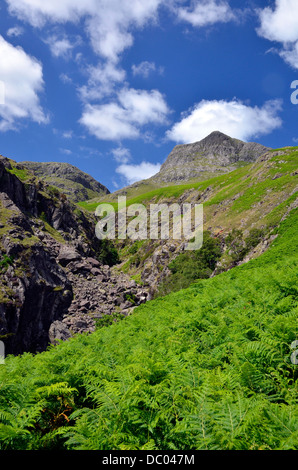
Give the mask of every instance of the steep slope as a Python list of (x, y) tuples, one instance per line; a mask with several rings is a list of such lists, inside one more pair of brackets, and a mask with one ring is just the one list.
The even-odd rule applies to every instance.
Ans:
[(297, 233), (298, 215), (296, 210), (291, 213), (276, 230), (277, 237), (269, 251), (256, 260), (211, 279), (197, 282), (190, 288), (139, 307), (133, 315), (122, 322), (83, 337), (79, 336), (42, 354), (7, 358), (4, 366), (0, 366), (1, 393), (0, 398), (0, 450), (115, 450), (176, 451), (176, 462), (182, 450), (192, 455), (194, 450), (297, 450), (297, 351), (293, 348), (297, 337), (297, 260), (298, 242)]
[[(170, 264), (184, 254), (185, 240), (115, 240), (114, 244), (120, 254), (121, 262), (111, 268), (106, 265), (117, 258), (113, 245), (104, 244), (95, 237), (95, 225), (97, 221), (93, 213), (98, 203), (86, 202), (84, 206), (89, 212), (68, 200), (58, 189), (41, 180), (29, 169), (8, 159), (0, 158), (0, 198), (1, 202), (0, 219), (0, 264), (1, 274), (0, 297), (0, 335), (4, 337), (9, 351), (14, 353), (44, 349), (49, 341), (55, 342), (59, 338), (65, 339), (76, 333), (94, 331), (97, 321), (106, 315), (129, 314), (135, 306), (152, 298), (171, 275)], [(209, 277), (248, 261), (266, 251), (275, 238), (274, 231), (277, 225), (297, 204), (297, 172), (298, 148), (288, 148), (266, 152), (257, 160), (233, 171), (208, 180), (181, 185), (165, 186), (128, 199), (128, 205), (143, 203), (148, 207), (152, 203), (179, 203), (204, 204), (204, 230), (220, 242), (221, 256), (208, 266), (203, 275)], [(114, 195), (106, 195), (108, 201)]]
[[(144, 204), (149, 208), (150, 204), (162, 203), (169, 204), (177, 202), (182, 203), (203, 204), (204, 214), (204, 229), (221, 240), (223, 252), (219, 265), (222, 270), (228, 269), (243, 260), (230, 255), (226, 243), (226, 239), (233, 230), (240, 230), (244, 238), (239, 242), (245, 246), (247, 238), (251, 236), (251, 230), (259, 230), (262, 235), (257, 246), (253, 246), (249, 252), (242, 251), (245, 260), (258, 255), (263, 251), (267, 249), (271, 241), (271, 233), (280, 221), (291, 209), (297, 205), (297, 185), (298, 149), (291, 147), (267, 152), (258, 158), (256, 162), (248, 164), (232, 172), (207, 180), (187, 184), (162, 187), (127, 199), (127, 205)], [(162, 279), (169, 274), (168, 265), (184, 248), (184, 241), (166, 240), (148, 240), (135, 243), (136, 250), (127, 243), (123, 244), (119, 241), (120, 250), (123, 263), (120, 267), (155, 290)], [(83, 206), (93, 211), (98, 204), (91, 201)]]
[[(218, 131), (214, 131), (208, 136), (200, 141), (194, 143), (182, 145), (177, 145), (168, 156), (157, 174), (148, 179), (137, 182), (129, 186), (119, 190), (110, 195), (109, 200), (114, 200), (120, 195), (126, 195), (130, 198), (135, 197), (158, 188), (169, 186), (175, 184), (184, 184), (207, 180), (228, 173), (248, 164), (256, 161), (259, 157), (270, 149), (258, 143), (251, 142), (247, 143), (237, 139), (232, 138)], [(96, 199), (94, 202), (100, 201), (100, 199)]]
[(246, 143), (228, 136), (220, 132), (215, 131), (201, 141), (190, 144), (176, 146), (170, 154), (158, 174), (151, 178), (151, 181), (168, 183), (186, 181), (197, 179), (205, 179), (235, 170), (240, 166), (247, 163), (253, 162), (269, 149), (257, 143)]
[(87, 174), (72, 165), (67, 163), (47, 162), (38, 163), (34, 162), (26, 162), (28, 161), (19, 163), (25, 168), (32, 171), (36, 177), (59, 189), (59, 191), (63, 193), (73, 202), (77, 202), (109, 194), (109, 190), (103, 185)]
[(19, 354), (28, 351), (34, 352), (44, 350), (50, 342), (68, 338), (74, 333), (94, 330), (96, 321), (106, 314), (120, 313), (128, 314), (132, 308), (146, 300), (146, 292), (137, 286), (126, 276), (115, 278), (106, 264), (114, 263), (116, 253), (111, 246), (99, 241), (95, 236), (95, 219), (92, 214), (86, 213), (67, 200), (64, 195), (15, 162), (1, 157), (0, 164), (0, 339), (4, 341), (7, 353)]

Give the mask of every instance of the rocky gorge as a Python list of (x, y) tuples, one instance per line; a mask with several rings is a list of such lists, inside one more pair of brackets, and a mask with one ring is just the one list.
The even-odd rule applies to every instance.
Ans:
[[(113, 194), (71, 165), (63, 165), (60, 173), (58, 164), (22, 164), (0, 156), (0, 341), (4, 342), (6, 354), (18, 354), (43, 351), (60, 340), (64, 341), (78, 334), (91, 333), (98, 327), (131, 315), (136, 307), (154, 298), (159, 288), (171, 275), (171, 262), (184, 254), (184, 240), (115, 240), (105, 243), (95, 236), (96, 219), (94, 210), (100, 202), (113, 203), (121, 191)], [(126, 195), (128, 204), (140, 203), (148, 207), (152, 204), (204, 204), (204, 231), (220, 244), (220, 256), (208, 276), (214, 276), (257, 257), (266, 250), (275, 239), (275, 229), (283, 218), (297, 205), (297, 151), (290, 147), (274, 151), (253, 143), (244, 143), (215, 131), (203, 141), (175, 148), (156, 177), (156, 181), (169, 170), (171, 174), (168, 187), (158, 183), (156, 188), (141, 183), (122, 190)], [(91, 182), (93, 190), (101, 197), (77, 203), (77, 199), (81, 193), (81, 186), (90, 190)], [(187, 176), (183, 171), (194, 166), (200, 175), (196, 181), (180, 185)], [(213, 164), (220, 169), (210, 180), (205, 178)], [(171, 170), (183, 163), (176, 176)]]
[(60, 339), (66, 339), (77, 333), (94, 331), (97, 318), (119, 312), (128, 315), (135, 306), (146, 301), (147, 293), (145, 289), (139, 286), (126, 275), (113, 275), (110, 266), (98, 261), (98, 257), (101, 252), (101, 242), (94, 236), (95, 222), (94, 216), (79, 209), (58, 191), (40, 180), (32, 173), (24, 173), (24, 167), (1, 156), (0, 163), (0, 272), (1, 276), (0, 293), (0, 339), (4, 342), (7, 355), (43, 351), (51, 344)]

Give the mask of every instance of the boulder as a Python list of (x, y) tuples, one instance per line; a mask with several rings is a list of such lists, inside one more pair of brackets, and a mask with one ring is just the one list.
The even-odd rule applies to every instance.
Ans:
[(70, 262), (77, 261), (81, 259), (81, 255), (72, 247), (68, 245), (62, 245), (59, 253), (57, 259), (59, 263), (63, 266), (67, 266)]
[(60, 321), (56, 321), (51, 324), (49, 331), (49, 340), (51, 344), (55, 344), (60, 341), (65, 341), (71, 338), (71, 334), (69, 330), (65, 324)]

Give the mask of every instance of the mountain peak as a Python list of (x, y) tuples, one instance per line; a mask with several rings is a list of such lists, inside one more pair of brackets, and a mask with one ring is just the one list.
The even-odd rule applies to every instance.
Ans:
[(208, 136), (201, 140), (201, 142), (209, 143), (213, 143), (217, 142), (220, 143), (226, 140), (233, 140), (231, 137), (219, 131), (212, 131)]
[(270, 149), (260, 144), (252, 142), (247, 143), (238, 139), (233, 138), (217, 130), (211, 133), (202, 140), (190, 144), (178, 145), (174, 148), (161, 168), (160, 172), (151, 179), (157, 182), (174, 182), (189, 181), (195, 179), (205, 180), (221, 174), (230, 172), (245, 164), (255, 161), (263, 154)]

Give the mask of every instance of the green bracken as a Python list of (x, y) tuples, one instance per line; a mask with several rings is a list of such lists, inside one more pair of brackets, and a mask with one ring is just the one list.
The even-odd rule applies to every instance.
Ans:
[(276, 230), (277, 237), (268, 251), (258, 258), (210, 279), (199, 280), (186, 289), (152, 301), (137, 308), (131, 316), (98, 330), (90, 335), (79, 335), (40, 354), (24, 354), (19, 357), (8, 357), (0, 368), (0, 449), (101, 450), (263, 450), (298, 450), (297, 365), (291, 361), (291, 345), (298, 337), (297, 312), (298, 239), (297, 234), (298, 210), (293, 210)]

